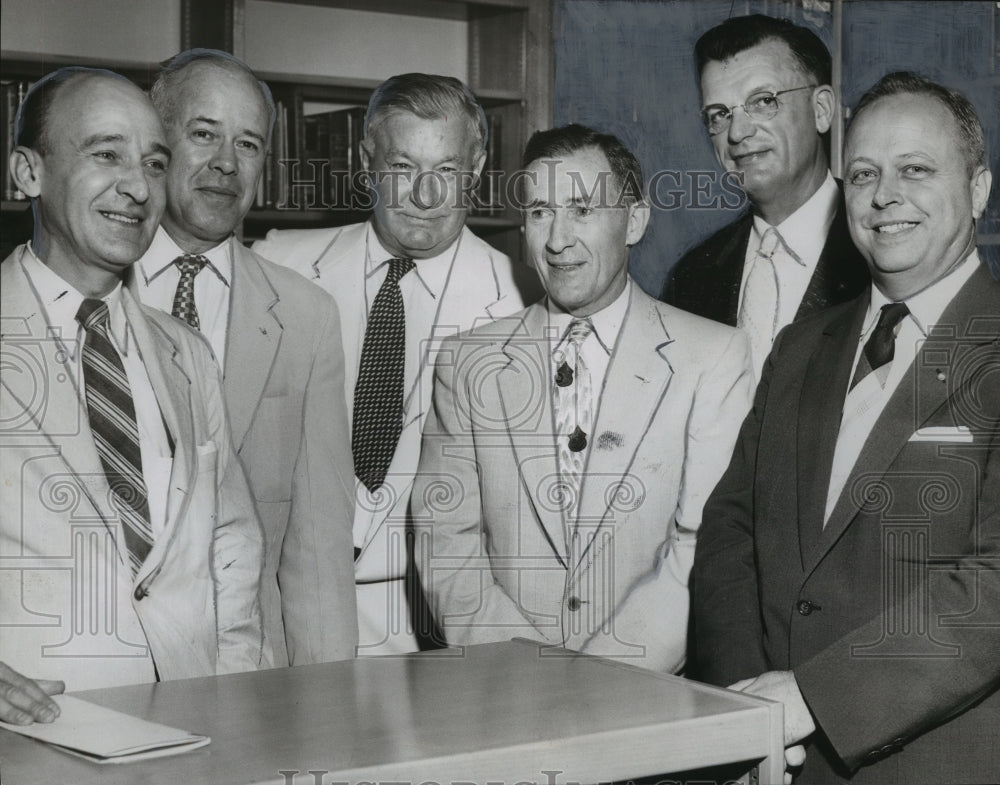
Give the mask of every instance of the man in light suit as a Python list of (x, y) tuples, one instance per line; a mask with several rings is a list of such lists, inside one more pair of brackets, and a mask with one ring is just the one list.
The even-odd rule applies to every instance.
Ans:
[[(886, 76), (861, 99), (847, 134), (845, 182), (851, 233), (872, 269), (873, 286), (862, 297), (785, 329), (775, 345), (729, 468), (705, 508), (692, 578), (696, 649), (703, 678), (784, 702), (786, 744), (810, 744), (799, 781), (903, 784), (994, 781), (1000, 768), (996, 739), (1000, 721), (1000, 331), (1000, 291), (975, 249), (975, 224), (987, 202), (992, 177), (983, 163), (983, 132), (973, 107), (961, 94), (905, 72)], [(801, 764), (803, 749), (795, 745), (787, 754), (790, 763)]]
[[(434, 354), (442, 338), (523, 308), (509, 258), (486, 244), (465, 227), (468, 187), (483, 167), (487, 129), (484, 112), (466, 86), (454, 78), (422, 74), (407, 74), (390, 78), (376, 89), (369, 102), (361, 151), (363, 167), (374, 176), (375, 208), (370, 221), (333, 229), (271, 232), (254, 250), (316, 282), (333, 296), (341, 315), (346, 366), (345, 393), (352, 410), (352, 443), (357, 473), (354, 530), (360, 654), (399, 653), (435, 645), (435, 634), (414, 581), (406, 582), (408, 506), (431, 389)], [(389, 339), (393, 321), (400, 332)]]
[(217, 368), (205, 342), (171, 318), (143, 307), (121, 283), (125, 270), (148, 246), (164, 208), (166, 170), (171, 158), (158, 116), (145, 95), (125, 78), (107, 71), (67, 67), (38, 82), (19, 109), (11, 168), (18, 186), (32, 199), (35, 237), (0, 264), (3, 376), (0, 385), (0, 627), (0, 719), (19, 723), (53, 719), (59, 710), (40, 693), (104, 686), (211, 675), (266, 666), (258, 594), (263, 556), (261, 529), (244, 476), (233, 453)]
[(833, 120), (836, 100), (831, 84), (831, 57), (823, 42), (811, 31), (783, 19), (753, 15), (729, 19), (705, 33), (695, 46), (703, 106), (702, 115), (719, 163), (728, 171), (740, 173), (752, 208), (688, 253), (673, 268), (661, 299), (684, 309), (747, 330), (758, 376), (777, 330), (796, 319), (857, 296), (869, 282), (866, 265), (848, 237), (842, 188), (829, 171), (826, 139)]
[(350, 532), (353, 509), (353, 466), (348, 448), (350, 432), (343, 395), (344, 365), (337, 308), (328, 295), (297, 275), (256, 255), (233, 237), (256, 194), (275, 110), (268, 90), (240, 60), (216, 50), (190, 50), (167, 62), (150, 93), (161, 116), (173, 154), (167, 180), (167, 207), (161, 227), (148, 251), (133, 268), (134, 285), (144, 303), (185, 319), (208, 339), (222, 368), (225, 398), (237, 454), (245, 471), (265, 532), (265, 566), (262, 600), (266, 639), (277, 665), (297, 665), (353, 658), (357, 639)]
[(642, 238), (649, 217), (638, 160), (614, 137), (572, 125), (534, 134), (524, 151), (524, 227), (530, 256), (549, 297), (512, 316), (446, 342), (438, 354), (433, 404), (412, 500), (414, 523), (429, 530), (420, 570), (431, 606), (450, 644), (469, 644), (524, 636), (673, 673), (684, 665), (688, 610), (687, 580), (703, 503), (722, 472), (753, 392), (746, 337), (737, 331), (648, 298), (627, 275), (628, 249)]

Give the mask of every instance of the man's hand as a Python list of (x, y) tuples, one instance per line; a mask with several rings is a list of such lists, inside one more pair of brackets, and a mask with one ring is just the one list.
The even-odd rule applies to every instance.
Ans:
[(48, 696), (62, 693), (66, 685), (61, 681), (40, 680), (36, 681), (22, 675), (0, 661), (0, 721), (21, 725), (28, 725), (35, 721), (42, 722), (52, 722), (60, 713), (59, 706)]
[[(805, 762), (805, 749), (800, 743), (815, 731), (815, 724), (791, 671), (770, 671), (752, 679), (746, 679), (730, 685), (729, 689), (755, 695), (783, 703), (784, 736), (786, 768), (800, 768)], [(791, 774), (786, 772), (785, 779), (786, 785), (791, 782)]]

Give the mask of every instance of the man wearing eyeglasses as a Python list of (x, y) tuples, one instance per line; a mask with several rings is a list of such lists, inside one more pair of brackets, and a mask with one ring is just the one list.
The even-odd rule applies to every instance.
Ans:
[(741, 173), (751, 209), (688, 253), (675, 265), (661, 299), (687, 310), (744, 329), (749, 337), (757, 377), (778, 330), (800, 317), (857, 296), (869, 282), (868, 271), (848, 235), (842, 188), (830, 173), (826, 139), (835, 111), (830, 52), (814, 33), (789, 21), (758, 15), (730, 19), (705, 33), (695, 46), (702, 100), (702, 117), (719, 162), (729, 171)]

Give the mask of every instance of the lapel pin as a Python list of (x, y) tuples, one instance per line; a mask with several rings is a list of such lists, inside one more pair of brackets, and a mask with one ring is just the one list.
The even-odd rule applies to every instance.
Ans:
[(262, 334), (266, 336), (267, 335), (267, 331), (265, 327), (261, 326), (259, 326), (259, 329)]
[(941, 382), (945, 382), (947, 378), (945, 372), (940, 369), (936, 369), (936, 376), (937, 380)]

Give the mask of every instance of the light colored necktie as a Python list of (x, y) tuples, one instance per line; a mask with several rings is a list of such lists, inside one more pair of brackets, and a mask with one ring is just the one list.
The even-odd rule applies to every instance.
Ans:
[(773, 257), (780, 241), (780, 234), (771, 226), (765, 232), (755, 255), (747, 279), (736, 325), (746, 332), (750, 340), (752, 357), (759, 377), (761, 369), (772, 344), (777, 331), (779, 296), (778, 279)]
[(398, 258), (390, 260), (387, 275), (373, 302), (367, 323), (354, 395), (352, 438), (352, 450), (357, 476), (372, 494), (383, 484), (402, 429), (405, 359), (405, 310), (399, 280), (416, 266), (412, 259)]
[(172, 315), (185, 321), (192, 327), (200, 330), (200, 321), (195, 303), (194, 292), (195, 278), (208, 263), (207, 257), (198, 255), (186, 254), (175, 259), (172, 263), (181, 271), (172, 306)]
[(556, 368), (555, 397), (556, 432), (558, 448), (559, 469), (565, 496), (566, 522), (575, 522), (578, 506), (587, 447), (590, 443), (593, 413), (592, 378), (581, 352), (581, 346), (594, 329), (590, 320), (574, 320), (570, 325), (566, 341), (552, 354)]
[(153, 541), (146, 487), (142, 472), (142, 464), (136, 415), (130, 387), (121, 358), (110, 339), (109, 307), (101, 300), (85, 299), (78, 310), (77, 319), (84, 327), (86, 335), (81, 355), (90, 428), (112, 493), (111, 500), (120, 517), (132, 575), (136, 574), (151, 550)]

